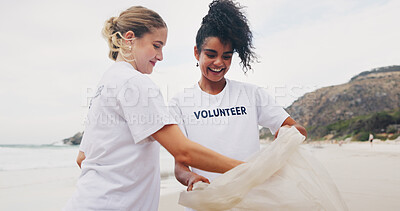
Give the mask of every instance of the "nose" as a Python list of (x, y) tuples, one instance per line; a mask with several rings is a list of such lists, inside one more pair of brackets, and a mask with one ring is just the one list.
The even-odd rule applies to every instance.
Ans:
[(215, 61), (214, 60), (214, 65), (218, 67), (223, 66), (224, 62), (223, 64), (223, 59), (221, 57), (217, 57)]
[(156, 58), (158, 61), (162, 61), (163, 59), (163, 52), (161, 51), (160, 50), (158, 54), (157, 52)]

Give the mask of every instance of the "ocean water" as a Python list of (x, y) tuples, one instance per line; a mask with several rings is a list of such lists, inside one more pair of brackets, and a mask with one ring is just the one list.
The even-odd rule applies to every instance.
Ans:
[[(75, 190), (76, 183), (79, 177), (80, 170), (76, 163), (76, 157), (79, 151), (79, 146), (57, 145), (0, 145), (0, 201), (3, 196), (15, 196), (8, 199), (19, 198), (16, 196), (24, 196), (28, 202), (36, 192), (40, 193), (47, 194), (55, 190), (53, 197), (57, 202), (51, 202), (62, 204), (56, 206), (62, 206)], [(160, 190), (160, 194), (163, 195), (179, 192), (187, 188), (181, 184), (174, 178), (174, 159), (164, 148), (160, 147), (160, 175), (161, 179)], [(6, 203), (0, 203), (0, 210), (27, 210), (25, 209), (2, 209), (9, 205), (14, 206), (12, 200)], [(60, 209), (51, 209), (55, 211)]]
[[(16, 170), (35, 169), (56, 168), (65, 167), (77, 167), (76, 161), (76, 157), (78, 153), (78, 146), (62, 145), (0, 145), (0, 171), (9, 171)], [(350, 150), (354, 148), (358, 150), (389, 151), (393, 151), (400, 152), (400, 143), (394, 142), (389, 145), (382, 142), (381, 144), (375, 144), (371, 147), (368, 143), (357, 143), (345, 144), (342, 148)], [(160, 170), (161, 178), (165, 179), (170, 177), (174, 177), (174, 158), (162, 147), (160, 147)], [(316, 146), (307, 144), (304, 146), (312, 151), (317, 150)], [(267, 147), (270, 144), (262, 143), (261, 148)], [(329, 145), (317, 145), (320, 147), (325, 147)]]
[[(76, 161), (76, 157), (79, 151), (78, 146), (60, 145), (0, 145), (0, 171), (26, 170), (29, 169), (42, 169), (66, 167), (77, 167)], [(162, 147), (160, 147), (160, 171), (162, 179), (167, 179), (170, 177), (174, 177), (174, 158)]]
[[(74, 146), (58, 144), (56, 145), (0, 145), (0, 173), (8, 171), (14, 171), (34, 169), (46, 171), (46, 169), (69, 168), (74, 169), (72, 168), (78, 169), (76, 162), (76, 157), (79, 150), (79, 146)], [(160, 147), (160, 166), (161, 188), (161, 195), (184, 190), (187, 188), (182, 185), (175, 179), (174, 172), (174, 158), (162, 147)], [(21, 182), (25, 184), (30, 182)]]
[(75, 161), (78, 150), (78, 147), (74, 146), (64, 146), (42, 145), (0, 145), (0, 171), (22, 170), (29, 169), (55, 168), (60, 167), (71, 167), (75, 165)]

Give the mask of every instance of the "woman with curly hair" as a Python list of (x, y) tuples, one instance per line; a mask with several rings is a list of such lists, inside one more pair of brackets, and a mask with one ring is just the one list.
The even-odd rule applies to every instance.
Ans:
[[(229, 71), (233, 55), (237, 52), (244, 73), (252, 69), (251, 64), (257, 60), (252, 43), (252, 34), (246, 17), (242, 12), (242, 7), (230, 0), (216, 0), (210, 3), (208, 13), (203, 19), (196, 37), (196, 45), (194, 49), (194, 55), (198, 62), (196, 66), (200, 67), (201, 75), (199, 82), (190, 88), (172, 98), (170, 102), (170, 110), (178, 122), (181, 129), (189, 139), (197, 142), (226, 156), (240, 160), (244, 160), (260, 150), (259, 135), (259, 125), (269, 128), (273, 134), (277, 134), (280, 127), (285, 126), (294, 126), (306, 137), (306, 131), (303, 127), (296, 123), (282, 107), (276, 104), (274, 99), (261, 88), (257, 86), (224, 78), (225, 74)], [(192, 190), (193, 184), (199, 181), (207, 182), (215, 178), (218, 174), (205, 171), (185, 165), (178, 161), (175, 166), (175, 176), (183, 185), (188, 186), (188, 191)]]

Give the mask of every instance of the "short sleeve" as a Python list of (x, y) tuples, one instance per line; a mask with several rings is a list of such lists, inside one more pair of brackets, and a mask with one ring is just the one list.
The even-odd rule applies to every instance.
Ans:
[(86, 148), (85, 143), (87, 142), (83, 140), (85, 139), (82, 138), (82, 139), (79, 146), (79, 151), (85, 152)]
[(126, 121), (134, 141), (138, 143), (155, 133), (165, 125), (170, 124), (177, 124), (170, 115), (164, 102), (163, 97), (159, 89), (150, 79), (145, 76), (140, 77), (134, 77), (127, 81), (119, 92), (117, 98), (123, 117)]
[(177, 123), (179, 127), (185, 136), (187, 136), (187, 133), (185, 125), (185, 119), (184, 119), (182, 111), (178, 103), (178, 99), (176, 98), (172, 98), (169, 102), (169, 107), (168, 105), (169, 112), (172, 117)]
[(258, 87), (256, 91), (256, 99), (258, 119), (258, 124), (262, 126), (266, 127), (270, 129), (272, 134), (275, 134), (277, 130), (281, 127), (282, 123), (289, 117), (289, 114), (284, 110), (282, 106), (278, 105), (273, 97), (269, 94), (262, 88)]
[(79, 145), (79, 151), (85, 152), (87, 150), (87, 146), (86, 142), (88, 141), (85, 141), (85, 134), (87, 133), (83, 132), (82, 134), (81, 141)]

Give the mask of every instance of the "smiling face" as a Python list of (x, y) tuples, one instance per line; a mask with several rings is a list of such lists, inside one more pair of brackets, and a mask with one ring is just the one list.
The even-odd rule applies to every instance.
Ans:
[(225, 85), (225, 80), (224, 75), (226, 74), (230, 67), (232, 59), (233, 51), (232, 47), (230, 43), (223, 44), (218, 37), (207, 37), (202, 46), (201, 52), (198, 52), (197, 46), (195, 49), (195, 56), (199, 63), (200, 68), (202, 73), (201, 83), (205, 85), (210, 84), (224, 83)]
[(157, 61), (163, 61), (163, 55), (162, 50), (166, 43), (167, 39), (167, 28), (159, 28), (154, 30), (150, 33), (146, 33), (141, 38), (137, 38), (133, 41), (132, 52), (131, 51), (134, 60), (129, 62), (137, 70), (142, 73), (147, 74), (151, 74), (155, 65)]

